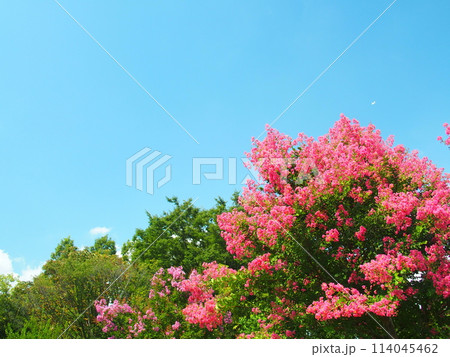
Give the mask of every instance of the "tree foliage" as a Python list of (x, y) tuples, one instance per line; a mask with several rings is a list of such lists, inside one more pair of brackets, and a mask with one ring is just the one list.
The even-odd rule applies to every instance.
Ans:
[(115, 242), (107, 235), (104, 236), (97, 239), (96, 239), (93, 246), (89, 248), (89, 251), (100, 254), (111, 255), (115, 255), (117, 252)]
[[(102, 336), (101, 329), (96, 322), (96, 311), (93, 304), (96, 299), (103, 298), (110, 302), (116, 299), (129, 299), (148, 279), (148, 272), (136, 269), (132, 269), (119, 257), (115, 253), (115, 242), (106, 236), (96, 240), (93, 246), (82, 250), (78, 249), (70, 237), (63, 239), (56, 248), (50, 259), (43, 267), (43, 273), (36, 277), (33, 282), (20, 282), (12, 289), (10, 285), (12, 277), (2, 278), (0, 285), (5, 293), (0, 295), (0, 299), (8, 293), (8, 305), (2, 304), (9, 314), (8, 320), (4, 323), (3, 338), (7, 332), (7, 338), (34, 338), (38, 336), (53, 338), (65, 331), (63, 337), (78, 338), (97, 338)], [(15, 316), (17, 321), (12, 320), (11, 316)], [(4, 332), (8, 323), (8, 331)], [(9, 290), (3, 287), (10, 286)]]
[(6, 327), (9, 321), (14, 320), (14, 315), (16, 311), (16, 307), (13, 302), (11, 298), (12, 295), (13, 285), (16, 281), (16, 280), (12, 274), (6, 275), (0, 275), (0, 338), (5, 338), (6, 334)]
[(6, 335), (8, 339), (54, 339), (58, 338), (63, 331), (59, 325), (51, 322), (50, 320), (46, 322), (39, 321), (36, 317), (32, 316), (25, 320), (23, 326), (18, 330), (14, 329), (10, 323), (7, 327), (6, 331)]
[(169, 212), (165, 212), (161, 215), (153, 215), (147, 212), (149, 224), (145, 230), (138, 229), (132, 239), (123, 245), (122, 254), (129, 257), (131, 261), (137, 260), (153, 267), (153, 273), (161, 267), (166, 268), (173, 266), (182, 266), (188, 272), (195, 268), (200, 267), (203, 262), (215, 260), (221, 263), (236, 267), (236, 263), (226, 249), (225, 241), (221, 238), (216, 219), (217, 215), (227, 211), (226, 202), (221, 198), (216, 199), (216, 206), (211, 209), (202, 209), (194, 206), (191, 199), (180, 203), (176, 197), (167, 199), (175, 207)]
[(56, 247), (54, 252), (50, 256), (52, 260), (55, 260), (68, 257), (69, 254), (74, 251), (78, 250), (78, 248), (74, 245), (74, 241), (69, 236), (61, 240), (61, 241)]
[[(120, 275), (127, 269), (121, 258), (110, 254), (101, 254), (87, 250), (74, 250), (64, 258), (48, 261), (43, 268), (43, 274), (36, 278), (30, 292), (30, 297), (33, 304), (39, 306), (39, 309), (33, 309), (33, 315), (44, 321), (50, 320), (54, 324), (66, 328), (71, 327), (65, 337), (73, 337), (92, 338), (98, 336), (99, 330), (95, 328), (95, 308), (91, 305), (95, 299), (102, 297), (108, 300), (116, 298), (120, 296), (127, 297), (124, 289), (129, 275)], [(115, 282), (107, 291), (108, 285)]]

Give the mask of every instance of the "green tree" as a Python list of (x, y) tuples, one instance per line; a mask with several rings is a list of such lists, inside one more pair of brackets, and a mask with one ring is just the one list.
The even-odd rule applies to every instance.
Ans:
[(234, 267), (238, 267), (232, 257), (227, 251), (225, 241), (221, 238), (216, 219), (218, 214), (228, 211), (226, 203), (222, 198), (217, 198), (215, 207), (211, 209), (202, 209), (194, 206), (191, 199), (180, 203), (177, 198), (167, 198), (174, 207), (170, 212), (164, 212), (159, 216), (148, 213), (149, 225), (145, 230), (138, 229), (132, 239), (124, 244), (122, 252), (125, 257), (134, 261), (138, 259), (149, 267), (153, 272), (160, 267), (167, 268), (171, 266), (182, 266), (189, 273), (192, 269), (200, 267), (203, 262), (215, 261)]
[(114, 241), (107, 235), (104, 236), (97, 239), (96, 239), (93, 246), (88, 249), (92, 252), (95, 252), (100, 254), (113, 255), (117, 253), (116, 249), (116, 245)]
[(44, 265), (42, 274), (36, 278), (28, 293), (29, 304), (33, 316), (44, 325), (49, 321), (53, 325), (63, 330), (69, 328), (63, 337), (76, 338), (94, 338), (100, 336), (100, 332), (95, 320), (97, 313), (93, 304), (94, 300), (101, 297), (109, 301), (127, 296), (126, 287), (131, 273), (126, 270), (127, 266), (119, 256), (107, 254), (101, 254), (87, 250), (74, 250), (66, 256), (55, 260), (50, 260)]
[(61, 240), (61, 241), (58, 245), (55, 250), (51, 255), (51, 260), (55, 260), (67, 257), (71, 252), (78, 250), (78, 248), (74, 245), (74, 241), (69, 236)]
[[(12, 313), (9, 317), (7, 322), (8, 328), (7, 330), (12, 331), (18, 332), (22, 329), (31, 316), (31, 304), (29, 298), (29, 291), (33, 285), (33, 282), (29, 281), (23, 281), (15, 280), (9, 296), (9, 302), (11, 306), (10, 310)], [(7, 331), (7, 339), (8, 337), (8, 333)]]
[(97, 298), (104, 298), (108, 303), (117, 300), (121, 301), (126, 299), (136, 304), (148, 297), (148, 284), (151, 274), (144, 266), (135, 264), (131, 266), (116, 254), (115, 242), (106, 235), (96, 240), (92, 247), (80, 250), (76, 247), (73, 240), (69, 237), (62, 239), (43, 268), (43, 272), (31, 282), (25, 282), (17, 281), (12, 275), (6, 276), (0, 276), (0, 338), (56, 338), (68, 328), (62, 337), (69, 338), (89, 338), (104, 337), (95, 321), (97, 313), (93, 303)]
[(5, 338), (6, 334), (6, 327), (8, 323), (13, 317), (15, 313), (15, 307), (11, 298), (11, 293), (13, 288), (13, 284), (17, 281), (11, 273), (7, 275), (0, 275), (0, 338)]

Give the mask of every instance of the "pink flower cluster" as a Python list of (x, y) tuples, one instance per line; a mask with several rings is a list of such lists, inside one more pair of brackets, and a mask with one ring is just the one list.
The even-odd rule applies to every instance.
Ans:
[(444, 123), (443, 125), (446, 130), (445, 131), (445, 135), (448, 137), (444, 140), (442, 136), (438, 136), (437, 139), (438, 141), (442, 142), (446, 145), (450, 146), (450, 125), (448, 123)]
[(339, 240), (339, 232), (337, 229), (333, 228), (333, 229), (326, 231), (326, 233), (321, 237), (325, 238), (325, 241), (330, 242), (338, 242)]
[(328, 283), (330, 284), (323, 283), (321, 288), (325, 291), (326, 299), (322, 297), (317, 301), (315, 301), (307, 308), (306, 312), (315, 315), (316, 319), (321, 320), (336, 319), (342, 317), (358, 317), (367, 312), (367, 296), (361, 294), (355, 289), (346, 288), (340, 284)]
[(211, 298), (203, 302), (189, 304), (186, 308), (183, 309), (183, 314), (185, 315), (186, 321), (192, 324), (198, 324), (202, 328), (206, 328), (210, 331), (219, 326), (223, 324), (223, 316), (217, 311), (216, 307), (216, 303), (215, 299)]
[(365, 239), (365, 235), (367, 230), (364, 226), (360, 226), (360, 229), (356, 232), (355, 233), (356, 238), (360, 241), (363, 242)]
[(368, 312), (381, 316), (396, 316), (399, 303), (397, 300), (391, 300), (384, 298), (370, 303), (369, 298), (373, 299), (353, 288), (347, 288), (339, 284), (330, 283), (328, 284), (324, 283), (321, 288), (325, 291), (326, 299), (322, 297), (317, 301), (315, 301), (307, 308), (307, 312), (315, 315), (316, 319), (321, 320), (337, 319), (343, 317), (359, 317)]
[(185, 272), (184, 272), (182, 267), (181, 266), (179, 267), (171, 267), (167, 269), (167, 271), (172, 277), (171, 283), (172, 287), (174, 287), (178, 289), (180, 289), (182, 282), (185, 278)]
[[(170, 294), (171, 293), (170, 288), (166, 285), (166, 280), (162, 278), (162, 274), (163, 275), (165, 271), (162, 267), (154, 274), (151, 280), (151, 288), (149, 292), (149, 298), (152, 299), (155, 295), (156, 294), (160, 296), (161, 297), (163, 297)], [(158, 290), (160, 291), (154, 291), (156, 290), (154, 289)]]
[(187, 280), (182, 281), (179, 287), (180, 291), (189, 292), (188, 305), (182, 311), (185, 317), (186, 321), (192, 324), (198, 324), (201, 328), (205, 328), (211, 330), (223, 324), (223, 316), (221, 312), (216, 309), (216, 300), (213, 289), (207, 286), (208, 281), (236, 273), (236, 271), (225, 266), (214, 263), (203, 263), (204, 270), (201, 275), (194, 269)]
[(375, 257), (375, 260), (373, 260), (360, 266), (361, 271), (365, 274), (365, 279), (373, 283), (383, 284), (388, 283), (392, 280), (393, 277), (392, 274), (395, 269), (395, 265), (391, 262), (392, 258), (390, 255), (380, 254)]
[(412, 218), (411, 214), (414, 209), (416, 209), (420, 202), (415, 193), (411, 192), (403, 192), (393, 193), (390, 188), (383, 190), (383, 194), (386, 195), (382, 205), (389, 213), (386, 217), (386, 223), (391, 224), (395, 224), (397, 228), (397, 232), (401, 230), (405, 230), (412, 225)]
[[(244, 189), (244, 193), (240, 201), (241, 205), (247, 210), (247, 213), (236, 210), (219, 215), (217, 218), (221, 233), (227, 244), (227, 250), (238, 259), (251, 256), (257, 242), (261, 242), (270, 247), (276, 244), (279, 235), (284, 236), (295, 220), (295, 210), (283, 202), (281, 198), (277, 198), (261, 192), (248, 190)], [(252, 235), (256, 241), (249, 239)]]
[[(116, 333), (125, 333), (127, 338), (138, 337), (145, 329), (145, 325), (144, 320), (157, 320), (157, 319), (154, 313), (150, 308), (143, 316), (140, 312), (137, 312), (127, 304), (120, 304), (116, 299), (112, 304), (107, 304), (105, 298), (94, 302), (98, 315), (97, 318), (97, 322), (101, 323), (105, 326), (101, 329), (105, 333)], [(117, 325), (113, 320), (119, 316), (128, 316), (127, 323), (127, 331), (124, 327)]]
[[(383, 289), (389, 286), (384, 285), (392, 282), (393, 276), (402, 272), (403, 275), (409, 275), (415, 272), (427, 272), (427, 277), (432, 280), (437, 292), (445, 298), (450, 297), (450, 262), (448, 258), (448, 254), (441, 243), (437, 243), (425, 248), (426, 256), (416, 250), (411, 250), (409, 256), (402, 255), (401, 253), (395, 254), (379, 254), (371, 261), (360, 266), (361, 271), (365, 274), (365, 279), (374, 284), (380, 284)], [(399, 287), (395, 286), (390, 286), (390, 290), (394, 291)]]
[(266, 253), (266, 254), (256, 257), (253, 261), (249, 262), (248, 267), (248, 271), (253, 275), (259, 275), (259, 272), (265, 272), (272, 276), (274, 270), (279, 270), (288, 264), (279, 259), (273, 266), (270, 262), (271, 253)]

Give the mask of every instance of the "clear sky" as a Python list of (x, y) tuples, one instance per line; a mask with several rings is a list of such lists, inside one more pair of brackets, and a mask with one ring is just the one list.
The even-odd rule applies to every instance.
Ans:
[[(248, 172), (239, 165), (236, 186), (228, 183), (228, 158), (242, 158), (251, 147), (251, 137), (260, 135), (266, 123), (270, 123), (391, 4), (393, 0), (177, 1), (60, 0), (60, 4), (141, 84), (142, 88), (53, 0), (0, 1), (0, 273), (12, 271), (29, 277), (46, 260), (62, 238), (71, 235), (78, 246), (91, 245), (96, 237), (107, 231), (119, 245), (132, 237), (136, 228), (147, 226), (146, 210), (156, 215), (170, 208), (164, 197), (198, 198), (197, 204), (207, 209), (218, 195), (228, 199)], [(398, 0), (273, 126), (294, 137), (300, 132), (315, 136), (324, 134), (342, 112), (366, 125), (371, 122), (381, 129), (384, 136), (395, 135), (396, 141), (418, 151), (449, 172), (449, 151), (435, 139), (444, 133), (442, 123), (450, 121), (450, 84), (449, 1)], [(171, 180), (150, 194), (126, 185), (125, 160), (146, 146), (170, 156)], [(194, 157), (216, 157), (224, 159), (224, 179), (192, 184)], [(145, 92), (143, 87), (197, 140), (198, 144)], [(157, 181), (164, 176), (164, 167), (155, 171)], [(202, 172), (213, 171), (214, 167), (205, 166)]]

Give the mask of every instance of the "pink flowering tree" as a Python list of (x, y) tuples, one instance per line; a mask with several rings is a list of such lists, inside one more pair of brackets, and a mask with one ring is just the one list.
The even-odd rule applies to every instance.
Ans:
[[(213, 263), (204, 263), (202, 269), (193, 271), (187, 276), (181, 267), (158, 271), (152, 279), (148, 305), (138, 311), (126, 306), (119, 307), (100, 302), (97, 306), (100, 322), (111, 336), (124, 337), (316, 338), (405, 338), (448, 337), (449, 331), (450, 263), (448, 250), (450, 233), (450, 176), (434, 166), (429, 159), (419, 157), (416, 151), (409, 152), (403, 145), (395, 145), (392, 136), (385, 141), (373, 125), (363, 127), (356, 121), (343, 116), (326, 135), (316, 139), (300, 134), (295, 140), (268, 127), (266, 139), (255, 141), (248, 158), (261, 177), (259, 182), (249, 181), (239, 199), (240, 207), (218, 216), (218, 223), (228, 250), (242, 266), (238, 271)], [(123, 320), (121, 314), (130, 314)]]
[(261, 183), (250, 182), (239, 199), (242, 209), (220, 215), (218, 221), (229, 251), (246, 266), (239, 273), (240, 277), (227, 279), (233, 286), (233, 299), (218, 299), (218, 304), (232, 313), (242, 337), (431, 337), (448, 336), (448, 299), (450, 291), (448, 240), (450, 236), (450, 198), (449, 175), (434, 166), (429, 159), (419, 157), (416, 151), (408, 152), (403, 145), (394, 145), (393, 138), (383, 139), (373, 125), (361, 127), (357, 121), (342, 117), (327, 134), (315, 140), (301, 133), (295, 140), (269, 127), (265, 141), (254, 140), (254, 147), (248, 156), (260, 175)]

